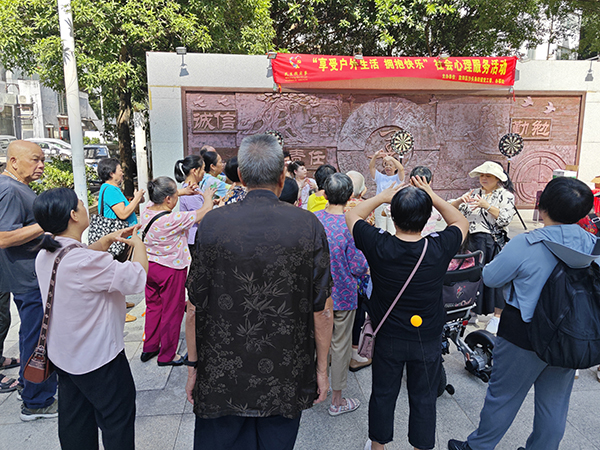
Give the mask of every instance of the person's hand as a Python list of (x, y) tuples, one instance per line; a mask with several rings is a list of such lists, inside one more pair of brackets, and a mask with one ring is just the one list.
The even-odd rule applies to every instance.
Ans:
[(490, 206), (489, 202), (487, 200), (480, 196), (476, 195), (476, 196), (471, 197), (471, 199), (467, 202), (471, 208), (475, 209), (476, 208), (488, 209)]
[(391, 203), (391, 201), (394, 196), (398, 191), (404, 187), (406, 187), (407, 186), (402, 183), (400, 184), (396, 184), (395, 181), (391, 186), (381, 192), (378, 196), (381, 199), (382, 203)]
[(329, 388), (329, 381), (328, 376), (326, 371), (320, 372), (317, 368), (317, 388), (318, 398), (314, 400), (314, 404), (317, 404), (327, 399), (328, 392)]
[(216, 193), (217, 189), (213, 187), (209, 187), (204, 190), (205, 191), (200, 191), (200, 195), (204, 198), (204, 202), (213, 204), (213, 197)]
[(197, 371), (196, 368), (192, 367), (188, 367), (188, 376), (186, 384), (185, 389), (187, 395), (187, 399), (193, 406), (194, 402), (192, 394), (196, 381), (196, 375)]
[(134, 200), (140, 202), (142, 202), (144, 198), (145, 190), (141, 189), (142, 190), (135, 190), (134, 193)]
[(109, 242), (109, 245), (115, 242), (119, 242), (128, 243), (129, 239), (128, 238), (137, 233), (141, 225), (137, 225), (118, 230), (103, 237)]
[(194, 195), (198, 193), (198, 187), (197, 183), (190, 183), (187, 187), (179, 189), (178, 191), (178, 195), (183, 196)]
[(471, 195), (473, 191), (471, 190), (465, 194), (458, 199), (462, 202), (460, 203), (465, 203), (470, 204), (468, 203), (472, 200), (472, 196)]
[(433, 199), (433, 191), (430, 184), (427, 181), (425, 177), (419, 176), (413, 176), (410, 181), (413, 186), (423, 190)]

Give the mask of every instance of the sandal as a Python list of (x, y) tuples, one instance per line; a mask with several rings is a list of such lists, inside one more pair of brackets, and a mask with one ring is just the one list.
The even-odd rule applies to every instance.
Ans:
[(10, 378), (5, 382), (1, 382), (0, 380), (0, 393), (8, 393), (17, 390), (18, 382), (17, 380)]
[[(13, 368), (15, 367), (19, 367), (20, 363), (17, 358), (11, 358), (9, 359), (3, 356), (1, 357), (0, 358), (0, 370)], [(5, 364), (8, 360), (9, 362), (10, 363), (6, 364)]]
[(179, 366), (183, 365), (185, 360), (184, 359), (182, 356), (178, 355), (179, 357), (180, 358), (167, 362), (161, 362), (159, 361), (157, 362), (158, 366)]
[(360, 402), (358, 399), (350, 398), (346, 398), (346, 404), (338, 406), (330, 405), (328, 412), (330, 416), (336, 416), (344, 413), (351, 412), (355, 410), (360, 406)]

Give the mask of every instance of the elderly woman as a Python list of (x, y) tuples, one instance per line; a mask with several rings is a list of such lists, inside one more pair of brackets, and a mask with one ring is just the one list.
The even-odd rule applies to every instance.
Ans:
[(216, 152), (214, 148), (209, 146), (204, 146), (201, 151), (200, 154), (204, 161), (204, 167), (206, 172), (199, 186), (201, 190), (205, 190), (207, 188), (215, 189), (217, 197), (224, 197), (229, 189), (231, 187), (224, 180), (221, 175), (225, 167), (225, 164), (220, 155)]
[[(148, 264), (144, 244), (136, 235), (136, 226), (107, 235), (89, 246), (80, 243), (82, 234), (89, 224), (87, 210), (71, 189), (59, 188), (44, 192), (35, 200), (33, 208), (36, 221), (52, 238), (47, 236), (36, 259), (36, 270), (42, 297), (47, 298), (55, 259), (65, 251), (56, 271), (54, 303), (52, 307), (47, 339), (48, 356), (56, 368), (60, 395), (58, 407), (58, 431), (62, 450), (98, 449), (98, 427), (102, 430), (104, 449), (134, 449), (134, 431), (136, 390), (124, 348), (125, 295), (143, 292)], [(115, 241), (125, 242), (133, 248), (132, 261), (118, 262), (105, 250)]]
[[(468, 173), (471, 178), (479, 178), (480, 188), (471, 190), (458, 199), (451, 202), (469, 221), (469, 229), (471, 241), (470, 251), (480, 250), (484, 252), (485, 262), (489, 263), (499, 252), (508, 240), (506, 230), (515, 214), (513, 187), (512, 182), (500, 164), (492, 161), (487, 161)], [(476, 312), (480, 314), (495, 313), (488, 323), (487, 330), (493, 333), (497, 332), (501, 313), (505, 305), (501, 290), (484, 286), (482, 297), (478, 302)]]
[[(468, 221), (454, 208), (434, 193), (424, 178), (413, 178), (410, 186), (402, 188), (392, 185), (374, 197), (363, 202), (346, 214), (347, 224), (353, 235), (358, 249), (362, 250), (369, 264), (373, 285), (373, 292), (368, 305), (374, 328), (380, 323), (422, 255), (427, 240), (427, 248), (420, 266), (396, 305), (383, 323), (375, 341), (372, 371), (372, 391), (369, 406), (369, 440), (365, 449), (383, 450), (385, 444), (393, 440), (394, 409), (401, 385), (403, 367), (407, 369), (407, 384), (410, 408), (408, 440), (415, 449), (433, 449), (435, 444), (436, 410), (437, 388), (441, 375), (441, 332), (446, 319), (442, 296), (443, 279), (450, 261), (457, 251), (468, 230)], [(391, 213), (396, 230), (395, 234), (381, 233), (364, 220), (371, 211), (385, 203), (391, 203)], [(449, 226), (438, 234), (422, 237), (421, 232), (431, 214), (432, 206), (436, 207)], [(423, 322), (413, 319), (417, 315)]]
[(117, 219), (126, 221), (131, 225), (137, 224), (137, 218), (135, 212), (136, 208), (143, 198), (144, 190), (135, 190), (131, 204), (124, 195), (120, 188), (123, 181), (123, 172), (119, 160), (112, 158), (107, 158), (100, 161), (98, 165), (97, 170), (99, 177), (103, 183), (99, 192), (98, 210), (100, 214), (108, 218)]
[[(392, 156), (383, 150), (379, 150), (372, 157), (369, 164), (369, 170), (372, 178), (376, 184), (376, 194), (380, 193), (385, 189), (395, 183), (399, 184), (404, 181), (405, 173), (404, 168), (400, 162)], [(375, 211), (375, 225), (380, 228), (386, 230), (393, 235), (395, 232), (393, 221), (389, 215), (383, 215), (386, 205), (380, 205)], [(377, 158), (382, 158), (383, 162), (383, 173), (377, 170), (376, 165)]]
[(326, 209), (314, 213), (325, 228), (329, 245), (333, 283), (332, 295), (334, 314), (334, 324), (330, 350), (331, 362), (331, 376), (332, 398), (328, 413), (333, 416), (353, 411), (360, 406), (360, 400), (351, 398), (342, 398), (342, 391), (347, 385), (347, 375), (352, 352), (351, 342), (352, 336), (352, 328), (357, 307), (357, 297), (358, 277), (366, 275), (368, 266), (364, 256), (356, 247), (345, 220), (344, 209), (353, 192), (353, 182), (346, 174), (334, 173), (326, 181), (324, 187), (324, 193), (328, 203)]
[(211, 198), (215, 194), (215, 189), (208, 189), (201, 193), (204, 197), (203, 206), (195, 211), (185, 211), (173, 212), (179, 198), (176, 182), (168, 177), (159, 177), (147, 183), (151, 202), (141, 216), (142, 225), (148, 229), (146, 237), (149, 263), (148, 279), (145, 291), (146, 297), (146, 306), (145, 339), (140, 360), (146, 362), (158, 355), (158, 366), (174, 366), (184, 364), (184, 358), (176, 353), (185, 306), (185, 284), (187, 276), (187, 268), (192, 260), (187, 243), (189, 230), (203, 218), (212, 208)]

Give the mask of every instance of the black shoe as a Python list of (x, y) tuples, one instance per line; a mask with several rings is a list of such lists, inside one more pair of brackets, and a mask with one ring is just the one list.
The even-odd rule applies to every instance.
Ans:
[(179, 366), (183, 365), (185, 361), (184, 357), (180, 356), (179, 357), (178, 359), (167, 362), (162, 362), (158, 361), (157, 364), (162, 367), (165, 366)]
[(527, 450), (523, 447), (520, 447), (516, 450)]
[(471, 448), (466, 441), (450, 440), (448, 442), (448, 449), (451, 450), (472, 450)]
[(142, 362), (146, 362), (155, 357), (159, 354), (159, 351), (156, 351), (152, 352), (142, 352), (140, 358)]

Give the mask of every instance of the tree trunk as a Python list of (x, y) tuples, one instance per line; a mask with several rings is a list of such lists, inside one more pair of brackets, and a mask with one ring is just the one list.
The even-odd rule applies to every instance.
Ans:
[[(128, 81), (127, 77), (122, 77), (119, 81), (119, 113), (117, 119), (117, 131), (121, 164), (122, 169), (124, 173), (123, 190), (126, 197), (132, 197), (134, 193), (134, 185), (133, 181), (134, 171), (134, 162), (132, 156), (130, 127), (131, 107), (131, 92), (128, 86)], [(119, 58), (120, 62), (124, 62), (130, 59), (129, 53), (126, 47), (122, 47)]]

